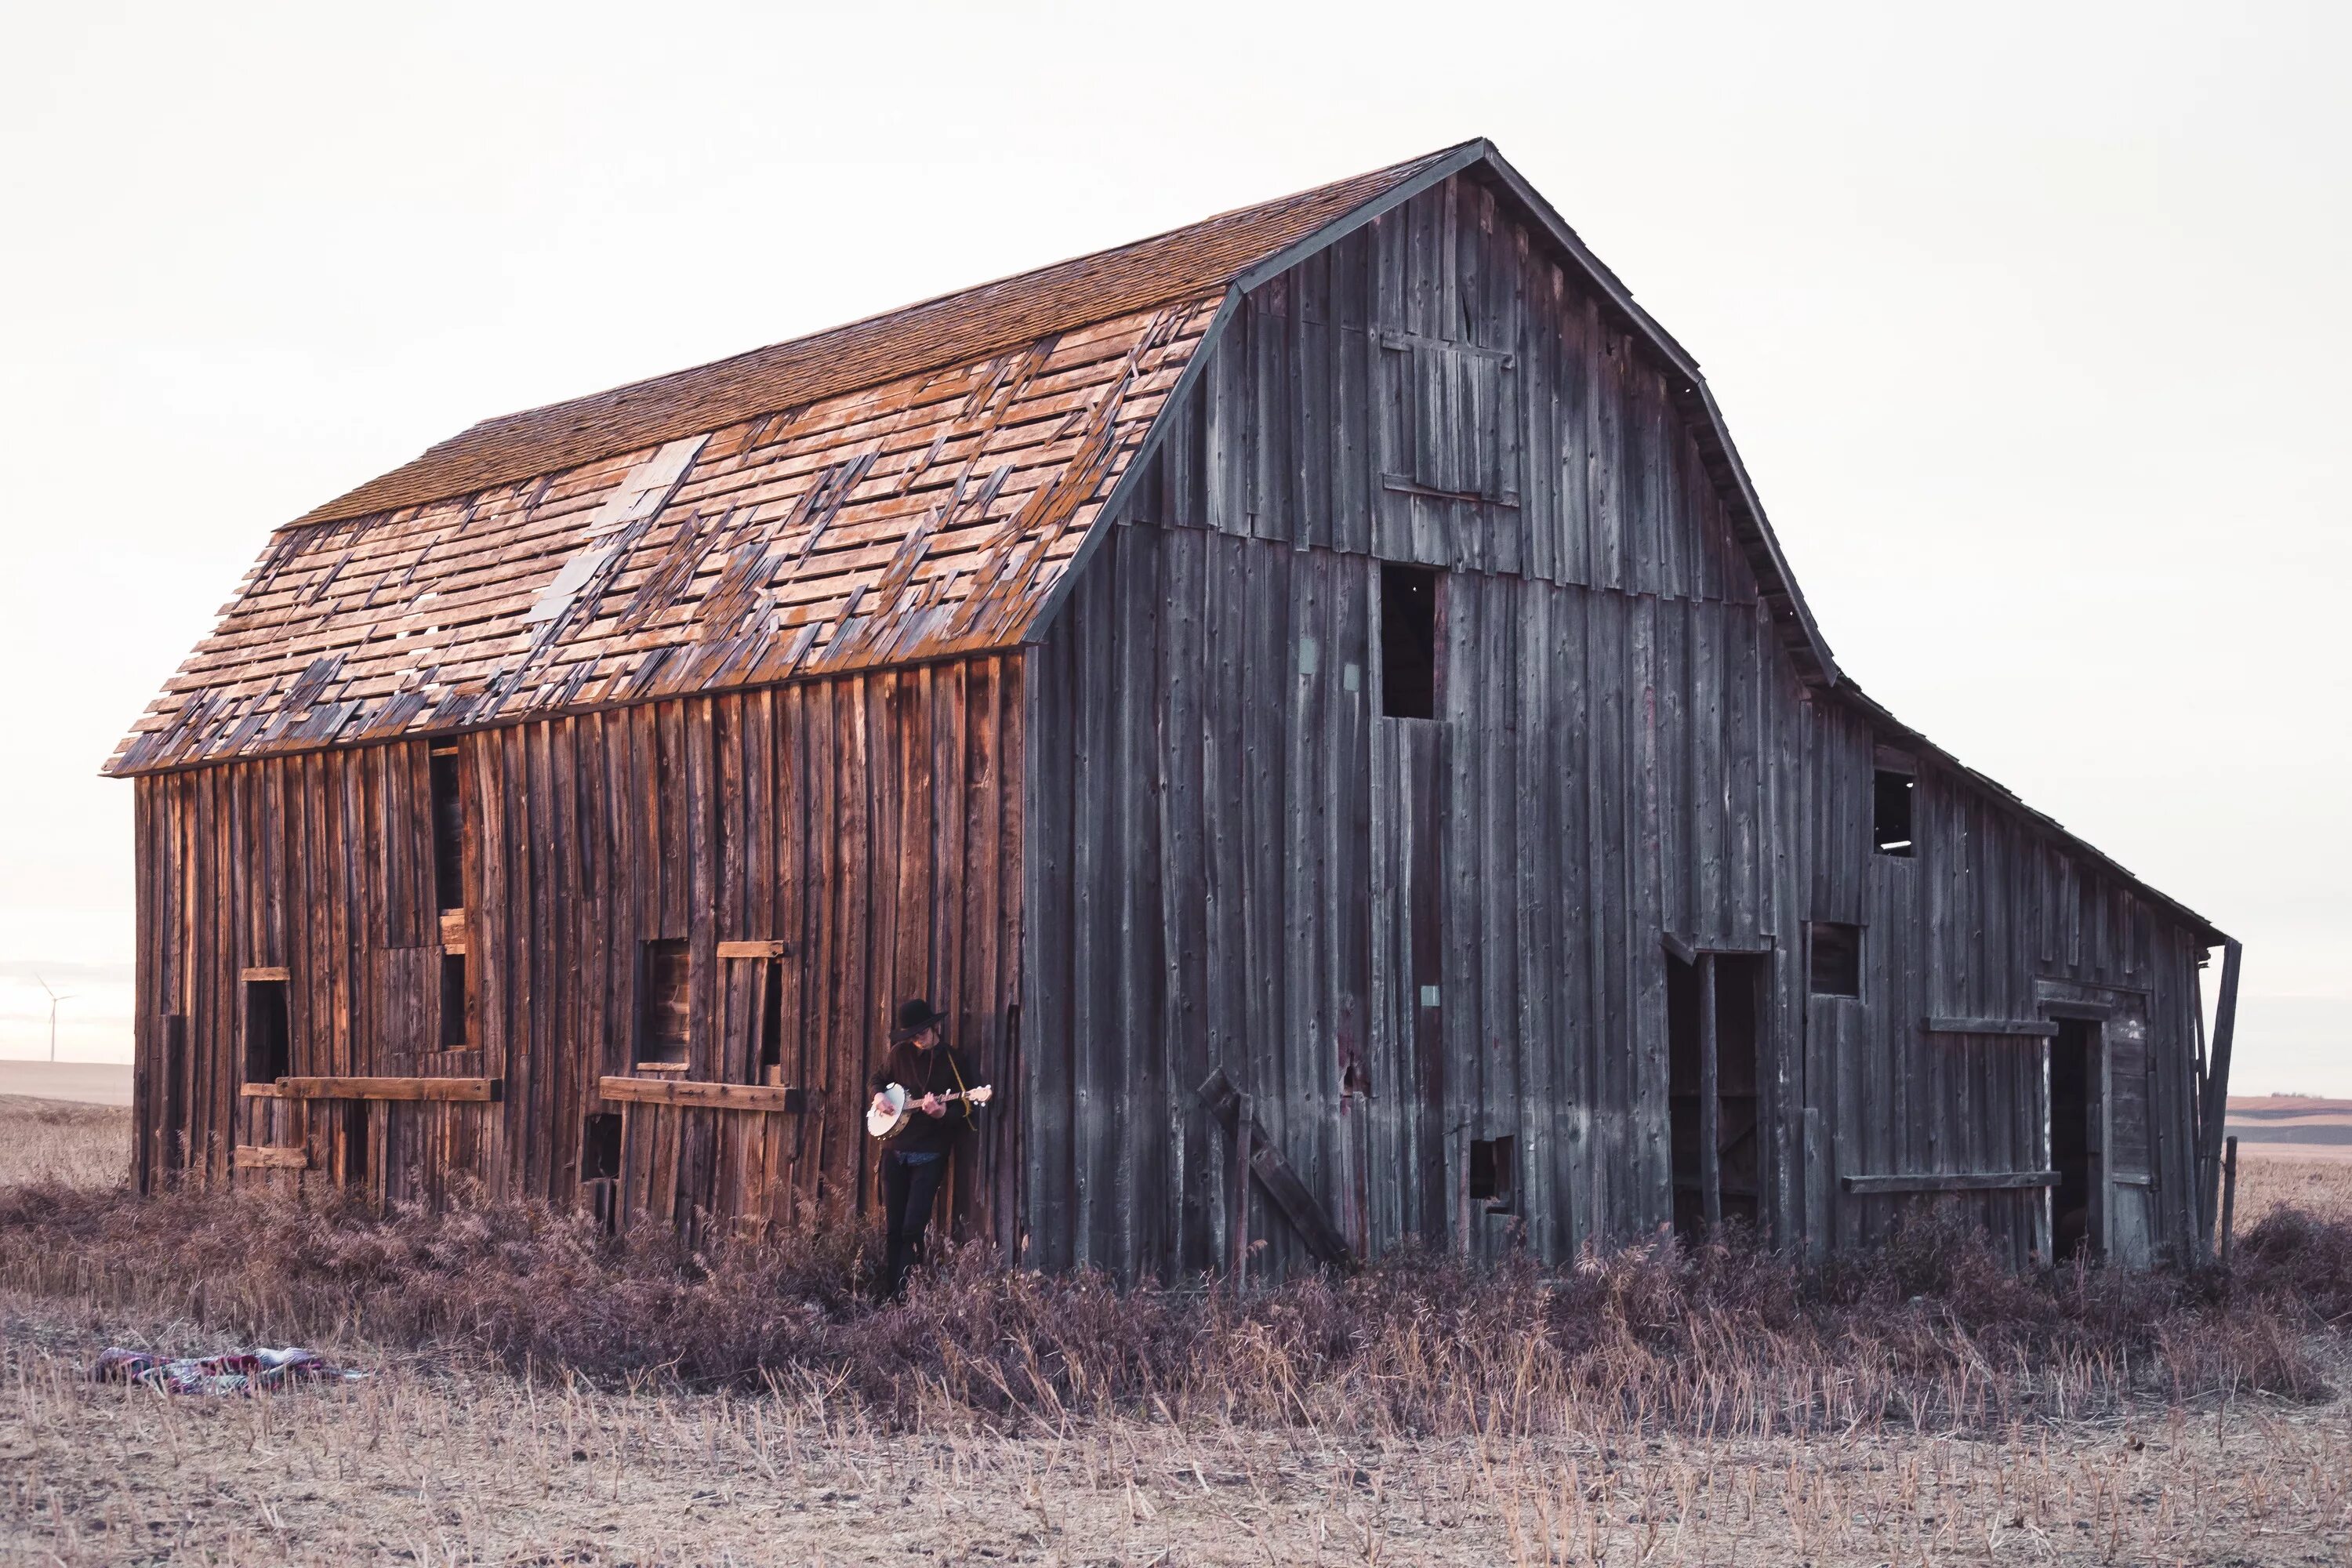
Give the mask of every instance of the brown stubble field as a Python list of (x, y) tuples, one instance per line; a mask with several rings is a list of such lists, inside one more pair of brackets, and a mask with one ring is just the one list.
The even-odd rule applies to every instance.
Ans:
[[(1872, 1421), (1845, 1431), (1714, 1436), (1655, 1422), (1416, 1435), (1301, 1399), (1288, 1422), (1194, 1407), (1160, 1415), (988, 1416), (941, 1393), (877, 1412), (807, 1372), (761, 1388), (706, 1390), (654, 1376), (629, 1385), (498, 1369), (470, 1355), (344, 1342), (322, 1347), (373, 1376), (253, 1399), (175, 1398), (87, 1381), (89, 1357), (106, 1342), (217, 1351), (233, 1345), (218, 1331), (112, 1301), (0, 1292), (0, 1563), (2341, 1563), (2352, 1548), (2352, 1410), (2342, 1397), (2300, 1403), (2263, 1394), (2139, 1401), (2086, 1417), (2017, 1419), (1997, 1429)], [(0, 1104), (0, 1186), (47, 1169), (104, 1183), (121, 1169), (123, 1113), (65, 1113)], [(2247, 1159), (2239, 1199), (2247, 1225), (2283, 1202), (2352, 1215), (2352, 1172)], [(2331, 1384), (2352, 1386), (2340, 1342), (2315, 1350)]]

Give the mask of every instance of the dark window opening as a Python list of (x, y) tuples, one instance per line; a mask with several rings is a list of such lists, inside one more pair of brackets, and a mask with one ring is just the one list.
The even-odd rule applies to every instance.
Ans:
[(249, 980), (246, 981), (245, 1039), (246, 1082), (271, 1083), (290, 1073), (290, 1034), (287, 982), (283, 980)]
[(371, 1106), (367, 1100), (347, 1103), (343, 1114), (342, 1184), (349, 1187), (362, 1187), (368, 1182)]
[[(1669, 1082), (1669, 1155), (1674, 1186), (1672, 1219), (1676, 1235), (1690, 1242), (1702, 1239), (1714, 1221), (1759, 1227), (1761, 1222), (1760, 1063), (1770, 962), (1765, 955), (1715, 952), (1687, 963), (1670, 955), (1665, 960)], [(1706, 1095), (1712, 1077), (1714, 1157), (1708, 1160), (1705, 1142), (1710, 1128)], [(1709, 1066), (1708, 986), (1713, 990), (1712, 1070)]]
[(2050, 1045), (2050, 1166), (2058, 1176), (2050, 1200), (2055, 1261), (2096, 1260), (2104, 1250), (2102, 1188), (2101, 1030), (2086, 1019), (2058, 1019), (2059, 1033)]
[(1438, 682), (1438, 635), (1437, 606), (1439, 573), (1433, 569), (1383, 563), (1381, 567), (1382, 685), (1381, 713), (1393, 718), (1431, 719), (1437, 717)]
[(436, 748), (430, 757), (431, 807), (436, 907), (443, 911), (463, 909), (462, 848), (464, 837), (464, 814), (457, 749), (453, 747)]
[(759, 1041), (759, 1081), (765, 1084), (782, 1085), (782, 961), (772, 959), (761, 962), (760, 985), (761, 994)]
[(444, 1050), (468, 1047), (471, 1038), (467, 1011), (467, 978), (466, 955), (460, 952), (444, 952), (440, 964), (438, 1045)]
[(1512, 1213), (1515, 1204), (1513, 1179), (1514, 1139), (1501, 1139), (1472, 1141), (1469, 1157), (1469, 1196), (1474, 1203), (1483, 1203), (1489, 1212)]
[(622, 1117), (617, 1112), (592, 1113), (584, 1119), (580, 1175), (583, 1181), (615, 1180), (620, 1174), (622, 1147)]
[(1716, 954), (1713, 960), (1717, 997), (1717, 1159), (1720, 1214), (1726, 1221), (1760, 1230), (1762, 1188), (1760, 1066), (1765, 1027), (1765, 1000), (1769, 985), (1769, 960), (1762, 955)]
[(1877, 853), (1906, 857), (1914, 855), (1914, 777), (1902, 773), (1883, 769), (1874, 772), (1874, 847)]
[(1862, 929), (1855, 925), (1817, 921), (1810, 925), (1810, 993), (1815, 995), (1856, 997), (1860, 996)]
[(681, 939), (661, 939), (645, 943), (641, 984), (642, 1000), (637, 1062), (647, 1065), (676, 1066), (688, 1061), (689, 962), (688, 942)]

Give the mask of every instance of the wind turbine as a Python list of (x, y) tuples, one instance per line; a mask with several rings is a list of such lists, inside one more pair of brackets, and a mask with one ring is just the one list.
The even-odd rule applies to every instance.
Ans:
[(45, 979), (36, 972), (36, 980), (50, 999), (49, 1040), (49, 1061), (56, 1062), (58, 1008), (61, 1001), (75, 999), (74, 994), (59, 994), (48, 986)]

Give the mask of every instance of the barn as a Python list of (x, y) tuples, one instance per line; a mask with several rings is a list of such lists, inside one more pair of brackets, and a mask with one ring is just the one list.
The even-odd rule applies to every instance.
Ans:
[[(1274, 1272), (1377, 1256), (1415, 1239), (1479, 1256), (1739, 1224), (1806, 1256), (1870, 1245), (1913, 1204), (1958, 1201), (2015, 1257), (2178, 1262), (2209, 1247), (2239, 950), (2222, 932), (1904, 725), (1843, 674), (1812, 619), (1697, 366), (1489, 142), (1478, 142), (742, 356), (482, 423), (276, 531), (219, 619), (106, 764), (136, 790), (138, 1181), (341, 1188), (428, 1204), (472, 1191), (591, 1209), (611, 1224), (744, 1232), (826, 1205), (873, 1206), (863, 1082), (900, 997), (928, 995), (1003, 1091), (952, 1183), (953, 1224), (1031, 1266), (1175, 1278), (1254, 1252)], [(2211, 1041), (2200, 993), (2214, 949), (2223, 953)]]

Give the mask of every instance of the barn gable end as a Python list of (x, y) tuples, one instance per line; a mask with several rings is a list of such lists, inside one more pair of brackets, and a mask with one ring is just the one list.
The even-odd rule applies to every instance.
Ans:
[[(1897, 722), (1843, 679), (1813, 628), (1696, 369), (1498, 159), (1485, 157), (1359, 214), (1234, 289), (1044, 636), (1032, 680), (1027, 1094), (1039, 1127), (1024, 1179), (1045, 1261), (1160, 1273), (1216, 1265), (1232, 1235), (1230, 1161), (1197, 1088), (1219, 1071), (1252, 1095), (1257, 1117), (1357, 1250), (1382, 1251), (1414, 1235), (1491, 1252), (1517, 1234), (1546, 1258), (1683, 1217), (1701, 1184), (1690, 988), (1702, 975), (1755, 1042), (1711, 1114), (1729, 1132), (1714, 1198), (1784, 1243), (1861, 1246), (1924, 1194), (1955, 1192), (2020, 1258), (2052, 1247), (2043, 1033), (2050, 1007), (2089, 996), (2115, 1008), (2124, 1104), (2147, 1150), (2108, 1205), (2116, 1256), (2182, 1255), (2196, 1240), (2196, 970), (2220, 933)], [(1433, 722), (1390, 703), (1388, 629), (1401, 573), (1436, 594), (1441, 693)], [(1874, 791), (1884, 751), (1917, 819), (1916, 850), (1876, 853)], [(1853, 994), (1816, 994), (1815, 934), (1857, 933)], [(1250, 1223), (1279, 1268), (1310, 1262), (1306, 1237), (1268, 1207)]]

